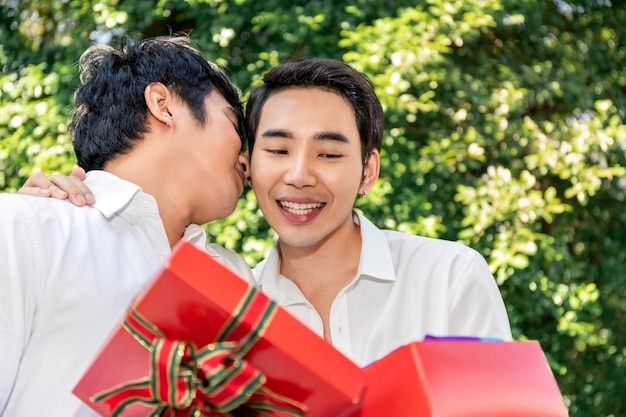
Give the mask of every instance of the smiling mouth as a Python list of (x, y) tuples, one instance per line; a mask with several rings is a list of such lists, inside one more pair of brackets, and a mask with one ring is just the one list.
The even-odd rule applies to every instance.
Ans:
[(326, 203), (299, 203), (288, 201), (278, 201), (279, 206), (290, 213), (297, 215), (305, 215), (317, 210), (321, 209)]

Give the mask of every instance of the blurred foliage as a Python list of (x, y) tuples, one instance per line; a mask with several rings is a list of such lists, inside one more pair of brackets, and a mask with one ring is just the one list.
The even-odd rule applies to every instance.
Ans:
[[(112, 42), (122, 34), (150, 36), (187, 31), (211, 59), (223, 66), (245, 93), (266, 70), (286, 58), (307, 55), (341, 59), (371, 76), (386, 110), (386, 122), (381, 179), (366, 199), (358, 199), (357, 206), (382, 227), (465, 242), (485, 255), (502, 290), (516, 339), (539, 339), (573, 416), (625, 416), (626, 366), (626, 211), (622, 208), (626, 194), (626, 48), (626, 9), (607, 0), (456, 0), (351, 0), (279, 0), (101, 1), (83, 0), (43, 1), (3, 0), (0, 22), (0, 191), (14, 192), (34, 170), (69, 172), (74, 163), (66, 125), (77, 80), (75, 62), (90, 42)], [(252, 265), (260, 259), (275, 239), (259, 212), (252, 190), (247, 190), (233, 216), (206, 226), (214, 240), (245, 255)]]

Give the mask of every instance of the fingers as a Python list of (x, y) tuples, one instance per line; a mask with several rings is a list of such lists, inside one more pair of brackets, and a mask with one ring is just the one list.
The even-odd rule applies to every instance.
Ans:
[(19, 194), (42, 197), (51, 197), (51, 193), (50, 190), (37, 187), (28, 187), (24, 185), (16, 192)]
[(72, 175), (68, 176), (61, 174), (54, 174), (49, 177), (50, 182), (59, 189), (67, 194), (67, 198), (75, 205), (79, 206), (90, 205), (94, 203), (95, 201), (94, 197), (89, 188), (84, 184), (82, 179), (85, 179), (85, 172), (81, 168), (72, 170)]
[(82, 181), (84, 181), (86, 177), (86, 173), (84, 169), (81, 167), (75, 167), (72, 171), (70, 175), (70, 176), (79, 178)]
[[(69, 177), (78, 188), (82, 197), (87, 205), (91, 205), (95, 203), (95, 199), (89, 188), (83, 183), (86, 178), (86, 174), (85, 170), (81, 167), (75, 167)], [(72, 195), (70, 193), (70, 198)]]
[(55, 186), (44, 174), (39, 171), (32, 174), (18, 191), (19, 194), (44, 197), (51, 197), (59, 199), (63, 199), (67, 198), (67, 193)]
[(82, 168), (75, 168), (70, 177), (62, 174), (56, 174), (46, 177), (42, 172), (35, 172), (18, 191), (17, 193), (34, 196), (50, 197), (60, 199), (67, 199), (75, 205), (79, 206), (90, 205), (96, 202), (90, 189), (82, 182), (86, 175)]

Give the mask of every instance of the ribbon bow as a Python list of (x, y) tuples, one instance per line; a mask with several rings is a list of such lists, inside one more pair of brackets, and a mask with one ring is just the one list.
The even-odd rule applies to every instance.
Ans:
[[(122, 326), (150, 352), (150, 371), (147, 377), (128, 382), (95, 395), (92, 400), (106, 403), (112, 411), (112, 417), (121, 416), (125, 408), (134, 403), (139, 402), (152, 407), (151, 417), (190, 416), (221, 416), (228, 417), (240, 415), (245, 408), (247, 416), (268, 416), (273, 411), (280, 411), (296, 417), (304, 416), (306, 406), (279, 395), (265, 388), (266, 376), (242, 358), (263, 334), (277, 308), (276, 304), (265, 297), (259, 297), (259, 291), (251, 287), (230, 319), (218, 334), (216, 342), (198, 348), (194, 343), (167, 338), (158, 328), (133, 308), (128, 311)], [(249, 319), (255, 324), (235, 342), (226, 340), (234, 333), (242, 333), (241, 321)]]

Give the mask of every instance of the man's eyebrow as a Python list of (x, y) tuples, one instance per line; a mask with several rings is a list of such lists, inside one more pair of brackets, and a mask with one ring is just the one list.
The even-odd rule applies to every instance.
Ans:
[[(349, 143), (349, 139), (343, 134), (338, 132), (328, 131), (322, 131), (324, 132), (319, 132), (314, 135), (314, 140), (319, 141), (334, 141), (344, 143)], [(286, 130), (278, 129), (268, 129), (261, 134), (261, 138), (278, 138), (293, 139), (294, 135), (290, 131)]]
[(315, 135), (315, 140), (324, 140), (335, 141), (344, 143), (348, 143), (350, 142), (348, 138), (348, 137), (341, 133), (332, 131), (326, 131), (324, 132), (320, 132)]
[(269, 129), (265, 131), (261, 134), (262, 139), (263, 138), (286, 138), (290, 139), (294, 136), (288, 131), (280, 129)]

